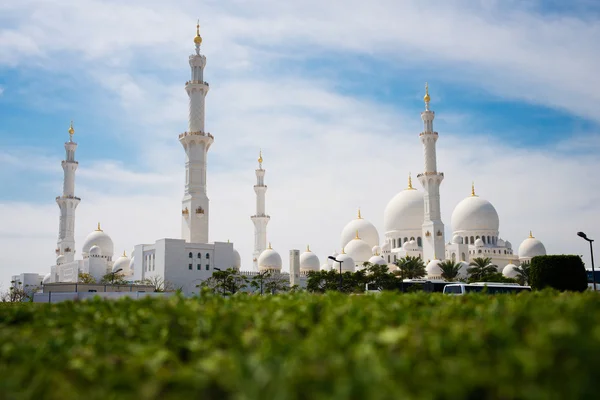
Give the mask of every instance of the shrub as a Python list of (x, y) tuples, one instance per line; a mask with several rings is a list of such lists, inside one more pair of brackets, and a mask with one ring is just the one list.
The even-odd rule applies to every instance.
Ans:
[(563, 291), (584, 291), (588, 288), (587, 280), (587, 274), (583, 262), (579, 256), (575, 255), (547, 255), (533, 257), (531, 261), (530, 272), (530, 283), (533, 289), (540, 290), (548, 287)]
[(561, 293), (543, 291), (512, 296), (469, 295), (452, 297), (440, 294), (401, 294), (386, 291), (376, 296), (350, 296), (338, 293), (320, 295), (301, 293), (270, 296), (222, 296), (209, 294), (192, 300), (179, 297), (135, 300), (66, 302), (55, 304), (20, 303), (0, 307), (0, 398), (11, 399), (243, 399), (391, 399), (581, 399), (597, 397), (597, 372), (600, 368), (600, 337), (597, 322), (600, 318), (600, 297), (592, 293)]

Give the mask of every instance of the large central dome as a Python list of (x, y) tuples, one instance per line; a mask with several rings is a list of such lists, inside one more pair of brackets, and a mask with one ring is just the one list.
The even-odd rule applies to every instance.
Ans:
[(497, 232), (499, 228), (499, 219), (497, 211), (490, 202), (475, 195), (473, 195), (461, 201), (455, 208), (452, 214), (451, 221), (452, 228), (454, 232), (473, 231), (490, 231)]
[(341, 248), (345, 247), (348, 243), (354, 239), (357, 231), (358, 231), (359, 237), (363, 239), (371, 248), (374, 246), (379, 245), (379, 235), (374, 225), (370, 222), (362, 218), (359, 209), (357, 218), (351, 221), (343, 228), (341, 236)]
[(384, 213), (384, 226), (385, 232), (411, 230), (421, 230), (424, 219), (424, 193), (410, 187), (402, 191), (392, 198), (386, 207)]

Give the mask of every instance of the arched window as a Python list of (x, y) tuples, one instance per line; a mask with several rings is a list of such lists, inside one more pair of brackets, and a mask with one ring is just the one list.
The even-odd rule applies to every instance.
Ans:
[(481, 254), (482, 252), (482, 250), (479, 250), (478, 253)]
[(394, 262), (397, 261), (397, 257), (398, 256), (394, 255)]
[(393, 243), (392, 247), (395, 248), (396, 248), (396, 239), (392, 239), (392, 245)]
[(483, 243), (486, 244), (486, 238), (484, 235), (482, 238)]
[(475, 238), (476, 240), (480, 238), (480, 236), (476, 236)]
[(193, 256), (192, 252), (189, 252), (189, 255), (188, 255), (190, 259), (194, 257)]
[(197, 256), (198, 259), (201, 259), (202, 257), (201, 253), (198, 253)]
[(422, 247), (422, 239), (421, 237), (417, 237), (417, 243), (419, 247)]
[(474, 244), (474, 238), (472, 235), (470, 238), (470, 244)]
[(207, 252), (205, 258), (208, 259), (210, 259), (210, 254), (208, 253)]
[(389, 254), (387, 258), (388, 258), (388, 263), (391, 262), (391, 260), (390, 262), (391, 258)]
[(461, 261), (466, 261), (466, 257), (464, 251), (461, 256)]
[(465, 244), (469, 244), (469, 238), (466, 236), (465, 235), (463, 242)]
[(454, 253), (452, 253), (452, 262), (455, 262), (456, 260), (456, 254)]
[(409, 240), (408, 239), (406, 236), (403, 240), (404, 244), (405, 243)]

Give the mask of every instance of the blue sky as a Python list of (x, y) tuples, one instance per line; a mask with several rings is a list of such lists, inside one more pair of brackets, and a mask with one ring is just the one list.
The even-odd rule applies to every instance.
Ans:
[(158, 1), (29, 0), (0, 5), (0, 214), (8, 222), (0, 231), (2, 248), (33, 247), (27, 259), (2, 250), (0, 281), (21, 270), (45, 272), (52, 263), (59, 213), (53, 200), (61, 191), (63, 147), (70, 119), (75, 121), (78, 160), (77, 191), (83, 199), (77, 215), (77, 239), (80, 244), (98, 219), (104, 221), (118, 248), (130, 249), (135, 244), (179, 235), (178, 203), (182, 192), (183, 152), (175, 137), (187, 127), (187, 97), (182, 85), (188, 78), (195, 19), (201, 17), (204, 53), (208, 59), (205, 76), (212, 86), (207, 98), (207, 128), (217, 137), (209, 157), (212, 240), (233, 240), (246, 262), (251, 258), (254, 171), (258, 148), (265, 149), (270, 240), (285, 254), (289, 248), (304, 248), (307, 241), (322, 259), (339, 246), (338, 234), (360, 205), (381, 231), (384, 205), (404, 186), (407, 172), (419, 173), (423, 163), (418, 139), (424, 82), (429, 82), (438, 133), (439, 168), (448, 176), (442, 189), (443, 215), (449, 236), (451, 209), (468, 192), (471, 180), (500, 213), (501, 235), (517, 246), (532, 228), (551, 252), (586, 253), (572, 230), (597, 230), (600, 190), (596, 188), (600, 142), (600, 56), (595, 48), (600, 36), (600, 7), (592, 0), (572, 1), (566, 8), (561, 1), (408, 1), (339, 2), (255, 0), (252, 4), (241, 1), (177, 1), (167, 6)]

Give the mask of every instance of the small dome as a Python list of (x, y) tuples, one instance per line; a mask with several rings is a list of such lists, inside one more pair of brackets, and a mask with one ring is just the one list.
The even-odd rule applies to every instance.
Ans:
[(371, 252), (372, 250), (372, 255), (380, 255), (382, 250), (380, 246), (376, 245), (377, 246), (373, 246)]
[(369, 249), (379, 244), (379, 235), (374, 225), (370, 222), (362, 218), (359, 211), (358, 217), (350, 222), (343, 228), (341, 236), (341, 247), (346, 247), (347, 244), (355, 238), (357, 230), (359, 234), (359, 237), (369, 244)]
[(506, 248), (511, 249), (512, 249), (512, 245), (511, 242), (507, 241), (505, 241), (504, 244)]
[(102, 249), (98, 246), (97, 245), (93, 245), (89, 250), (89, 256), (92, 256), (99, 257), (103, 255), (102, 253)]
[(302, 272), (315, 271), (320, 271), (320, 263), (318, 258), (315, 253), (313, 253), (307, 246), (307, 251), (303, 252), (300, 256), (300, 269)]
[[(333, 264), (333, 260), (328, 257), (326, 260), (326, 263), (331, 267)], [(340, 254), (335, 251), (334, 252), (334, 253), (330, 256), (335, 258)]]
[(442, 261), (435, 259), (429, 262), (426, 267), (426, 271), (428, 279), (429, 278), (441, 278), (442, 271), (439, 265)]
[(349, 242), (344, 249), (346, 254), (348, 254), (355, 262), (360, 263), (367, 262), (372, 255), (372, 247), (367, 242), (357, 237)]
[(482, 239), (481, 238), (477, 238), (479, 239), (476, 239), (474, 245), (477, 247), (483, 247), (485, 245)]
[(236, 249), (233, 249), (234, 260), (234, 264), (233, 266), (234, 268), (239, 270), (241, 267), (241, 257), (239, 253)]
[(382, 256), (378, 255), (374, 255), (367, 261), (370, 263), (374, 265), (387, 265), (387, 263), (385, 259)]
[(381, 248), (382, 252), (387, 252), (391, 251), (391, 241), (388, 239), (387, 239)]
[(63, 255), (59, 255), (56, 259), (56, 265), (62, 265), (65, 261), (65, 256)]
[(518, 255), (520, 259), (528, 259), (532, 258), (536, 256), (546, 255), (546, 251), (545, 247), (542, 242), (535, 238), (531, 235), (523, 241), (519, 247), (518, 251)]
[(409, 230), (416, 230), (421, 231), (424, 219), (424, 193), (413, 188), (409, 188), (400, 192), (393, 197), (387, 205), (384, 211), (384, 228), (386, 232)]
[(469, 196), (460, 202), (455, 208), (451, 217), (451, 223), (453, 232), (483, 231), (492, 231), (497, 232), (499, 228), (499, 218), (496, 210), (490, 202), (478, 196)]
[(498, 238), (496, 243), (498, 247), (504, 247), (506, 246), (506, 242), (503, 239), (499, 238)]
[(452, 239), (452, 243), (455, 244), (463, 244), (463, 237), (459, 235), (454, 235), (454, 237)]
[(418, 243), (414, 240), (411, 240), (404, 243), (403, 248), (406, 251), (418, 251), (419, 249)]
[(258, 262), (259, 270), (281, 270), (282, 266), (282, 260), (280, 255), (276, 251), (271, 248), (271, 245), (269, 245), (269, 248), (263, 251), (258, 258)]
[(45, 275), (42, 282), (44, 284), (51, 283), (51, 279), (52, 275), (53, 274), (49, 273)]
[(515, 268), (516, 268), (516, 265), (510, 263), (506, 265), (502, 271), (503, 276), (507, 277), (508, 278), (515, 278), (519, 275)]
[(124, 276), (128, 276), (130, 273), (130, 267), (131, 259), (127, 256), (125, 252), (120, 257), (115, 260), (112, 270), (113, 273), (115, 273), (120, 270), (121, 270), (119, 273)]
[(326, 271), (331, 270), (332, 266), (328, 263), (323, 263), (321, 267), (321, 271)]
[[(341, 261), (341, 267), (343, 272), (349, 271), (350, 272), (354, 272), (355, 268), (355, 262), (352, 258), (352, 257), (347, 254), (343, 252), (336, 257), (337, 261)], [(337, 262), (336, 262), (334, 266), (335, 270), (339, 269), (339, 266)]]
[(88, 235), (84, 242), (82, 249), (82, 254), (84, 258), (90, 254), (90, 250), (92, 246), (96, 245), (100, 247), (103, 255), (107, 257), (112, 258), (114, 252), (114, 248), (112, 239), (104, 232), (100, 228), (100, 224), (98, 224), (98, 228), (94, 231)]

